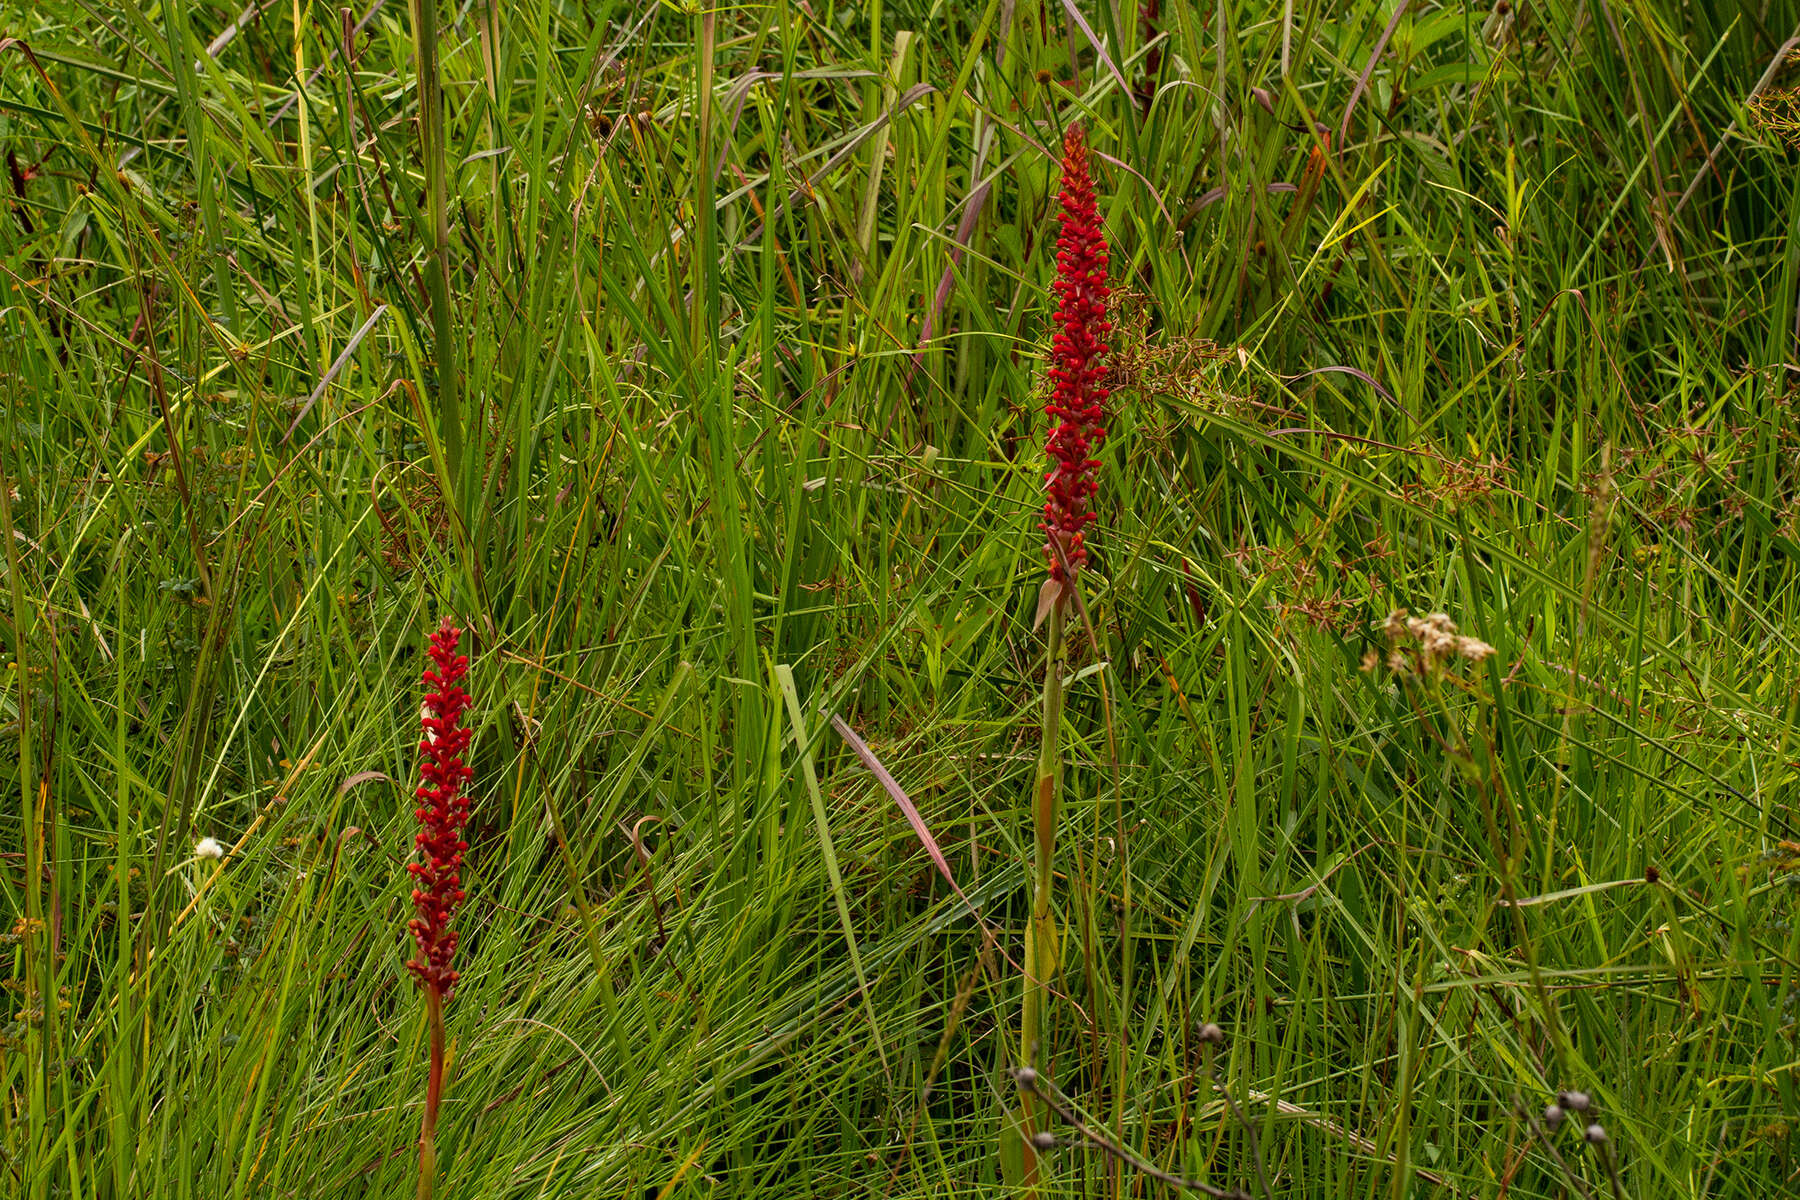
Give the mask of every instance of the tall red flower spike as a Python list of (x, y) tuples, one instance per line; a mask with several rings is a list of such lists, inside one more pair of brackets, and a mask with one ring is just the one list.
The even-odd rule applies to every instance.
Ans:
[(417, 946), (417, 955), (406, 965), (420, 985), (448, 999), (459, 977), (451, 965), (459, 936), (448, 924), (465, 895), (460, 884), (460, 869), (467, 844), (461, 837), (468, 812), (468, 800), (461, 790), (473, 774), (463, 761), (472, 733), (460, 723), (471, 699), (460, 684), (467, 672), (468, 658), (456, 652), (463, 631), (446, 616), (427, 646), (435, 669), (427, 668), (422, 677), (426, 692), (421, 713), (421, 784), (414, 793), (420, 804), (414, 813), (422, 828), (415, 838), (422, 860), (408, 865), (417, 885), (411, 895), (417, 916), (408, 923)]
[(1095, 517), (1091, 502), (1099, 487), (1093, 475), (1100, 462), (1091, 456), (1105, 439), (1105, 356), (1112, 327), (1107, 318), (1108, 247), (1101, 228), (1089, 166), (1089, 152), (1080, 126), (1072, 126), (1065, 135), (1060, 200), (1062, 208), (1055, 289), (1059, 301), (1051, 353), (1051, 394), (1045, 410), (1052, 423), (1046, 444), (1051, 465), (1047, 475), (1048, 493), (1041, 527), (1046, 535), (1045, 553), (1052, 580), (1064, 582), (1065, 572), (1056, 550), (1059, 542), (1070, 572), (1078, 571), (1087, 560), (1083, 530)]

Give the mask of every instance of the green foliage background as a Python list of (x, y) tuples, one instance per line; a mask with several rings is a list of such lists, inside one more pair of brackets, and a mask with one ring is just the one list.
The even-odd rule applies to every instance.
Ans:
[[(1800, 509), (1792, 66), (1792, 3), (1081, 3), (649, 5), (474, 0), (439, 10), (442, 121), (421, 110), (413, 21), (402, 5), (41, 2), (0, 6), (0, 134), (9, 167), (0, 233), (0, 524), (7, 556), (0, 881), (5, 910), (0, 1189), (23, 1197), (395, 1196), (410, 1189), (424, 1067), (421, 1014), (403, 969), (419, 647), (444, 612), (472, 630), (477, 792), (439, 1194), (452, 1197), (1002, 1195), (1037, 690), (1041, 399), (1060, 128), (1088, 123), (1121, 297), (1117, 396), (1067, 718), (1060, 998), (1040, 1064), (1096, 1133), (1189, 1178), (1288, 1196), (1772, 1196), (1796, 1185), (1795, 687)], [(997, 941), (951, 896), (897, 810), (827, 724), (839, 713), (915, 800)], [(1441, 609), (1496, 655), (1393, 672), (1384, 618)], [(1156, 1195), (1165, 1189), (1060, 1125), (1054, 1188), (1070, 1195)], [(1608, 1154), (1526, 1121), (1565, 1086), (1592, 1092)], [(1229, 1032), (1214, 1078), (1195, 1031), (1209, 1019)], [(433, 273), (433, 187), (445, 196), (443, 275)]]

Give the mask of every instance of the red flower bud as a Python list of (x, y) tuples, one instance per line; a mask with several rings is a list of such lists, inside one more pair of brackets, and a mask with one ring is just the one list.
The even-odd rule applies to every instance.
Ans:
[(460, 684), (467, 671), (468, 659), (456, 652), (462, 632), (447, 616), (429, 640), (428, 650), (436, 670), (426, 668), (422, 677), (427, 690), (421, 715), (421, 784), (415, 794), (423, 803), (414, 812), (423, 829), (414, 837), (422, 858), (407, 868), (422, 885), (411, 894), (417, 916), (408, 923), (418, 951), (407, 966), (420, 986), (434, 989), (447, 1000), (459, 978), (451, 963), (459, 936), (447, 926), (464, 895), (460, 885), (460, 866), (467, 844), (461, 836), (469, 805), (460, 790), (473, 774), (462, 760), (472, 735), (460, 722), (471, 700)]
[(1105, 405), (1109, 394), (1104, 382), (1104, 358), (1112, 328), (1106, 317), (1108, 249), (1100, 223), (1089, 166), (1089, 155), (1080, 126), (1071, 126), (1064, 140), (1061, 228), (1058, 241), (1058, 277), (1054, 285), (1058, 303), (1049, 374), (1051, 394), (1045, 408), (1051, 424), (1046, 446), (1051, 463), (1046, 479), (1048, 493), (1041, 528), (1046, 534), (1045, 552), (1051, 577), (1064, 580), (1063, 559), (1076, 572), (1088, 560), (1083, 529), (1096, 518), (1090, 503), (1099, 486), (1093, 476), (1100, 462), (1089, 455), (1105, 441)]

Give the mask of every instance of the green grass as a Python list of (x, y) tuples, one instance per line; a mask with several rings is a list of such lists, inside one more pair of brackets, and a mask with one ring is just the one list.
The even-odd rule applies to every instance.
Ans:
[[(1776, 119), (1796, 5), (1553, 0), (1504, 15), (1429, 1), (1115, 6), (1052, 4), (458, 5), (438, 9), (441, 120), (398, 2), (349, 13), (324, 5), (229, 5), (0, 4), (0, 141), (10, 157), (0, 224), (0, 534), (6, 545), (0, 1040), (0, 1193), (31, 1199), (409, 1195), (426, 1067), (423, 1008), (403, 968), (422, 639), (445, 612), (470, 628), (476, 801), (440, 1155), (440, 1197), (928, 1197), (1006, 1195), (1038, 715), (1041, 415), (1059, 129), (1088, 122), (1127, 327), (1085, 595), (1098, 646), (1072, 621), (1057, 907), (1063, 957), (1039, 1067), (1089, 1128), (1169, 1173), (1281, 1197), (1773, 1197), (1797, 1186), (1800, 435), (1794, 381), (1800, 180)], [(1383, 619), (1442, 610), (1497, 654), (1396, 680)], [(1077, 1197), (1171, 1194), (1057, 1122), (1050, 1191)], [(941, 880), (906, 820), (830, 725), (836, 713), (861, 734), (918, 807), (995, 940)], [(1567, 1126), (1546, 1140), (1527, 1122), (1562, 1087), (1592, 1092), (1617, 1174)], [(189, 857), (203, 835), (231, 847), (222, 864)], [(1213, 1071), (1203, 1022), (1228, 1034)]]

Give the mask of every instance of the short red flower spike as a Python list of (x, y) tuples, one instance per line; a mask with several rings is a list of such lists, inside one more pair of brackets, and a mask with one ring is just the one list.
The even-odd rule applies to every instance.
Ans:
[(461, 837), (468, 813), (468, 801), (461, 791), (473, 774), (462, 759), (471, 741), (471, 731), (460, 724), (471, 698), (460, 685), (469, 667), (467, 657), (456, 652), (463, 631), (445, 617), (427, 647), (434, 666), (422, 674), (426, 693), (421, 711), (421, 784), (414, 792), (420, 806), (414, 811), (422, 829), (415, 838), (422, 860), (407, 867), (417, 882), (411, 897), (417, 914), (408, 924), (417, 945), (417, 955), (406, 965), (420, 985), (448, 999), (459, 977), (451, 965), (459, 936), (447, 926), (465, 894), (460, 886), (460, 869), (467, 844)]
[(1102, 231), (1089, 166), (1089, 152), (1080, 126), (1072, 126), (1065, 135), (1060, 200), (1062, 211), (1054, 289), (1059, 299), (1049, 375), (1052, 391), (1045, 410), (1052, 423), (1046, 445), (1052, 463), (1046, 476), (1048, 491), (1041, 528), (1046, 534), (1045, 554), (1052, 579), (1065, 581), (1064, 558), (1070, 572), (1078, 571), (1088, 559), (1083, 531), (1095, 518), (1091, 502), (1099, 487), (1093, 475), (1100, 463), (1092, 455), (1105, 439), (1105, 355), (1112, 328), (1107, 316), (1108, 247)]

